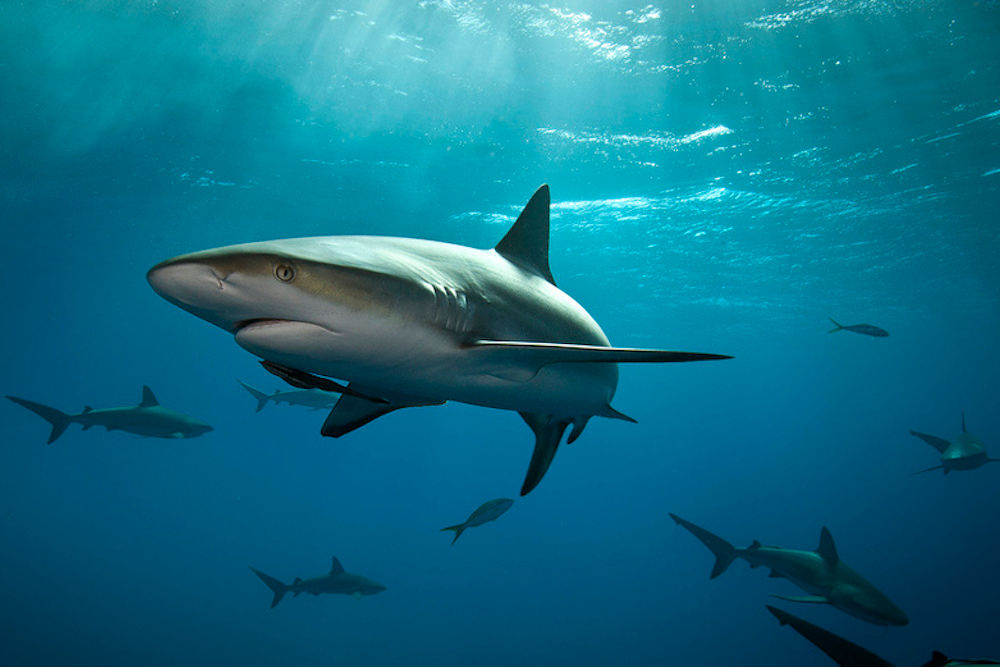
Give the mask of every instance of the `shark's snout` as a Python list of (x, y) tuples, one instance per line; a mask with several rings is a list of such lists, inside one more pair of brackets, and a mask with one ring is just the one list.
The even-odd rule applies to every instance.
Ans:
[(205, 302), (211, 298), (212, 292), (222, 290), (224, 286), (222, 279), (212, 267), (203, 263), (184, 261), (167, 261), (152, 267), (147, 274), (147, 279), (154, 290), (161, 296), (182, 306), (202, 307)]

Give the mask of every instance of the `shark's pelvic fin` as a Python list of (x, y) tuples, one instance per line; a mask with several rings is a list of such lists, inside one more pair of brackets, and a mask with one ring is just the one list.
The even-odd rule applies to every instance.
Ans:
[(829, 566), (836, 565), (839, 559), (833, 538), (829, 530), (824, 526), (821, 530), (820, 540), (818, 545), (817, 552)]
[(508, 260), (541, 276), (554, 285), (555, 282), (549, 267), (549, 222), (550, 194), (548, 185), (542, 185), (534, 194), (524, 208), (515, 223), (495, 248), (496, 252)]
[(142, 392), (142, 399), (138, 407), (151, 407), (158, 406), (159, 402), (152, 391), (148, 386), (144, 385)]
[(550, 415), (521, 412), (521, 416), (533, 431), (536, 438), (534, 449), (520, 493), (523, 496), (530, 492), (541, 480), (552, 462), (561, 440), (563, 433), (572, 420), (557, 419)]
[(921, 439), (941, 453), (943, 453), (950, 445), (949, 441), (935, 436), (910, 430), (911, 435), (915, 436)]
[(345, 570), (336, 556), (333, 556), (331, 566), (330, 575), (342, 574)]
[(289, 586), (274, 578), (252, 567), (250, 569), (270, 588), (274, 595), (270, 607), (274, 608), (289, 590)]
[(824, 597), (816, 595), (804, 596), (790, 596), (775, 594), (771, 594), (771, 597), (791, 602), (819, 604), (828, 604), (829, 600)]
[(783, 610), (767, 605), (767, 609), (776, 617), (782, 626), (789, 625), (803, 637), (812, 643), (826, 654), (835, 662), (842, 667), (893, 667), (890, 663), (860, 646)]
[(722, 538), (674, 514), (668, 514), (675, 522), (690, 532), (712, 551), (716, 558), (709, 578), (714, 579), (723, 573), (737, 557), (738, 553), (733, 545)]

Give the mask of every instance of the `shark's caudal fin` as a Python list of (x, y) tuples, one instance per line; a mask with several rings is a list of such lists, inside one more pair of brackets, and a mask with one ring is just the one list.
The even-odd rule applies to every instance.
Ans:
[(844, 327), (835, 321), (832, 317), (828, 317), (828, 318), (835, 326), (835, 328), (828, 331), (828, 333), (833, 333), (838, 332), (844, 328)]
[(778, 620), (781, 626), (789, 625), (803, 637), (812, 643), (826, 654), (835, 662), (843, 667), (892, 667), (891, 663), (863, 648), (839, 636), (783, 610), (767, 605), (766, 607)]
[(689, 531), (714, 553), (716, 559), (709, 578), (714, 579), (723, 573), (732, 563), (738, 555), (734, 546), (716, 535), (672, 513), (668, 515), (677, 523)]
[(509, 261), (537, 274), (553, 284), (556, 284), (550, 270), (548, 254), (549, 248), (549, 222), (550, 194), (548, 185), (542, 185), (534, 194), (524, 208), (515, 223), (495, 248), (496, 252)]
[(557, 419), (550, 415), (521, 412), (521, 416), (534, 432), (536, 440), (533, 452), (521, 490), (519, 495), (524, 496), (537, 486), (545, 474), (553, 459), (560, 443), (563, 433), (572, 420), (562, 419)]
[(250, 569), (270, 588), (274, 595), (270, 607), (274, 608), (289, 590), (289, 586), (274, 578), (252, 567)]
[(463, 524), (459, 524), (447, 527), (441, 529), (441, 532), (452, 530), (455, 531), (455, 535), (451, 543), (453, 545), (464, 531), (467, 527), (465, 523), (461, 523)]
[(240, 385), (244, 387), (258, 402), (256, 409), (256, 412), (260, 412), (265, 406), (270, 397), (266, 394), (241, 381), (238, 381)]
[(8, 399), (30, 410), (50, 423), (53, 428), (48, 439), (48, 444), (52, 443), (62, 435), (72, 420), (71, 416), (56, 409), (42, 404), (12, 396), (7, 396)]

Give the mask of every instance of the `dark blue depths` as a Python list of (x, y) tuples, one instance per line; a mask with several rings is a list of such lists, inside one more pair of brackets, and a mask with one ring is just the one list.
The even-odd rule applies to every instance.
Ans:
[[(813, 549), (825, 524), (842, 557), (907, 611), (909, 626), (885, 630), (817, 605), (790, 610), (902, 665), (921, 664), (934, 648), (960, 656), (997, 656), (1000, 578), (996, 565), (1000, 467), (910, 477), (939, 456), (909, 430), (954, 437), (964, 409), (969, 430), (998, 454), (1000, 143), (1000, 7), (995, 3), (736, 0), (726, 3), (581, 2), (497, 5), (486, 2), (41, 2), (0, 6), (0, 147), (0, 246), (4, 262), (3, 392), (67, 410), (132, 404), (147, 383), (163, 405), (209, 422), (216, 430), (191, 440), (146, 439), (74, 426), (50, 447), (46, 423), (11, 402), (0, 405), (0, 635), (4, 664), (280, 664), (395, 665), (822, 664), (822, 656), (765, 612), (769, 592), (796, 595), (794, 587), (740, 564), (709, 582), (710, 555), (666, 517), (672, 511), (733, 540)], [(322, 414), (283, 405), (259, 412), (237, 378), (270, 391), (279, 385), (225, 334), (159, 300), (143, 279), (150, 265), (179, 253), (245, 241), (325, 234), (403, 235), (488, 247), (497, 242), (536, 186), (553, 187), (551, 266), (558, 283), (599, 320), (614, 345), (732, 353), (732, 362), (623, 368), (615, 406), (640, 423), (595, 420), (578, 442), (562, 448), (542, 485), (495, 522), (471, 531), (452, 548), (439, 530), (492, 497), (516, 497), (532, 438), (517, 415), (455, 404), (396, 412), (337, 442), (318, 437)], [(386, 584), (387, 591), (366, 598), (301, 596), (269, 611), (270, 594), (248, 565), (286, 581), (324, 571), (334, 554), (352, 571)], [(890, 338), (828, 333), (829, 319), (884, 327)]]

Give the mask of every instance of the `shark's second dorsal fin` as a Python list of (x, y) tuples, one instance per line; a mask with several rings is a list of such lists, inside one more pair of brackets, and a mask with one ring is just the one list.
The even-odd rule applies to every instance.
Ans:
[(150, 407), (157, 406), (160, 404), (152, 391), (148, 386), (144, 385), (142, 393), (142, 399), (138, 407)]
[(549, 222), (550, 194), (548, 185), (542, 185), (534, 194), (524, 208), (515, 223), (495, 248), (496, 252), (508, 260), (538, 274), (551, 283), (556, 284), (549, 268)]
[(837, 553), (834, 541), (830, 532), (825, 526), (821, 531), (820, 540), (817, 552), (828, 565), (833, 565), (840, 561)]
[(342, 573), (345, 571), (343, 567), (337, 557), (333, 555), (332, 560), (332, 564), (330, 572), (330, 575), (334, 575)]

